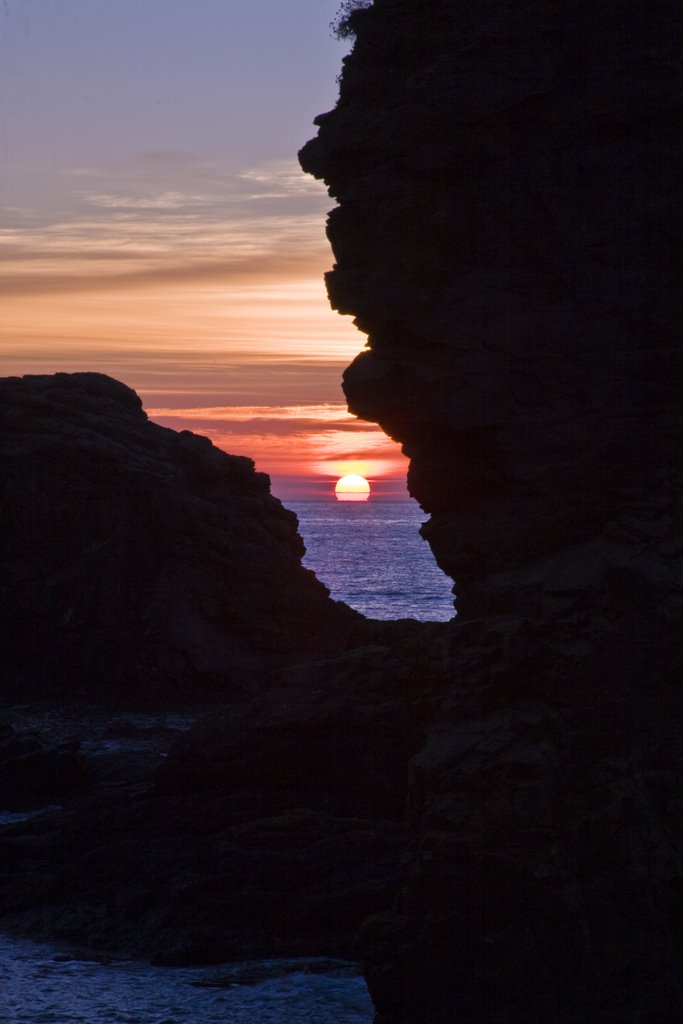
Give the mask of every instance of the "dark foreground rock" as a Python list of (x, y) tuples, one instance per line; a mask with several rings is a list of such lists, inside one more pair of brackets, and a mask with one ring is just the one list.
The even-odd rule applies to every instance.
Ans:
[(1, 379), (0, 384), (0, 694), (22, 698), (32, 694), (72, 694), (87, 700), (111, 699), (122, 693), (166, 699), (170, 693), (223, 692), (256, 686), (269, 668), (293, 658), (339, 648), (357, 615), (329, 599), (327, 590), (301, 563), (303, 548), (295, 516), (270, 495), (268, 477), (255, 472), (251, 459), (227, 455), (202, 436), (165, 429), (148, 420), (134, 391), (100, 374), (80, 373)]
[(110, 954), (144, 956), (165, 964), (212, 963), (255, 956), (352, 956), (359, 926), (368, 912), (380, 912), (397, 890), (405, 844), (404, 820), (408, 759), (424, 742), (426, 725), (443, 690), (449, 643), (449, 627), (399, 623), (376, 626), (366, 643), (341, 656), (302, 663), (272, 676), (265, 691), (202, 711), (182, 707), (165, 713), (103, 712), (95, 708), (19, 708), (12, 712), (16, 735), (43, 731), (45, 743), (57, 746), (64, 735), (79, 735), (88, 788), (79, 794), (61, 793), (58, 807), (0, 828), (0, 928)]
[(368, 347), (344, 374), (351, 410), (382, 425), (410, 455), (409, 488), (432, 517), (424, 531), (439, 563), (456, 581), (458, 613), (451, 687), (424, 748), (412, 761), (409, 793), (411, 849), (398, 899), (363, 928), (367, 973), (381, 1024), (538, 1024), (666, 1024), (683, 1018), (681, 864), (682, 763), (683, 461), (681, 292), (679, 281), (683, 8), (673, 0), (571, 4), (379, 0), (350, 16), (357, 43), (344, 66), (337, 109), (318, 118), (319, 134), (300, 154), (304, 168), (325, 179), (338, 202), (327, 227), (337, 263), (327, 277), (331, 302), (368, 333)]
[(0, 722), (0, 809), (12, 812), (18, 812), (38, 806), (45, 806), (82, 791), (86, 784), (86, 773), (78, 739), (66, 738), (57, 743), (51, 742), (40, 735), (28, 730), (17, 730), (11, 725)]

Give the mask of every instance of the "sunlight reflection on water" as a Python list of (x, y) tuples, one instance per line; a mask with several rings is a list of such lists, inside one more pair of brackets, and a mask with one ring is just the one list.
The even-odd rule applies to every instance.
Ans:
[(436, 565), (429, 546), (419, 535), (419, 527), (427, 517), (414, 501), (386, 502), (371, 500), (367, 502), (290, 502), (286, 505), (296, 512), (307, 551), (304, 562), (330, 590), (333, 598), (342, 601), (371, 618), (382, 619), (414, 618), (425, 621), (447, 621), (454, 617), (452, 582)]

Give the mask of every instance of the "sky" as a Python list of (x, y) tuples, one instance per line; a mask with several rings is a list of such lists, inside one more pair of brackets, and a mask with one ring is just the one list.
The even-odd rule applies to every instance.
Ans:
[(335, 106), (341, 61), (350, 44), (334, 39), (330, 28), (340, 0), (0, 0), (0, 248), (3, 262), (0, 375), (86, 370), (105, 372), (136, 388), (151, 418), (168, 426), (205, 433), (227, 451), (253, 457), (259, 470), (270, 473), (273, 492), (284, 500), (333, 499), (335, 479), (351, 471), (369, 477), (375, 498), (405, 499), (406, 459), (375, 425), (358, 421), (348, 413), (341, 388), (341, 371), (364, 346), (365, 336), (328, 306), (322, 275), (333, 260), (324, 232), (325, 215), (334, 205), (322, 184), (302, 174), (295, 152), (314, 134), (313, 117)]

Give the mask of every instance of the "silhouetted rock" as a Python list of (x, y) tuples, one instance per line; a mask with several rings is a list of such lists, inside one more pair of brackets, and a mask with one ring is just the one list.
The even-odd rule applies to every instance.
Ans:
[(101, 374), (79, 373), (0, 379), (0, 561), (1, 691), (23, 696), (35, 692), (78, 693), (93, 701), (125, 692), (153, 698), (178, 691), (249, 689), (260, 680), (265, 669), (291, 658), (339, 647), (355, 613), (329, 599), (327, 589), (300, 563), (304, 551), (295, 516), (270, 495), (267, 475), (256, 473), (250, 459), (224, 454), (205, 437), (166, 429), (148, 420), (134, 391)]
[(65, 796), (70, 797), (84, 789), (86, 784), (86, 773), (77, 740), (66, 740), (57, 744), (50, 743), (40, 736), (30, 732), (18, 732), (10, 725), (0, 724), (0, 809), (15, 812), (47, 806)]
[(190, 728), (197, 711), (158, 715), (63, 708), (43, 713), (14, 711), (16, 734), (43, 730), (57, 746), (62, 734), (79, 734), (90, 790), (32, 818), (0, 828), (0, 927), (39, 937), (56, 939), (107, 953), (152, 957), (158, 964), (205, 963), (261, 956), (352, 955), (356, 933), (366, 914), (382, 910), (398, 886), (405, 839), (406, 762), (424, 741), (426, 724), (443, 685), (448, 626), (378, 623), (374, 641), (334, 658), (306, 662), (275, 673), (261, 693), (215, 707)]
[(412, 855), (395, 908), (369, 922), (364, 931), (368, 977), (382, 1024), (449, 1024), (460, 1015), (472, 1024), (671, 1022), (683, 1016), (679, 966), (683, 945), (680, 869), (683, 786), (680, 757), (683, 583), (683, 431), (680, 261), (683, 7), (672, 0), (571, 4), (379, 0), (351, 17), (358, 39), (344, 66), (337, 109), (318, 118), (319, 134), (301, 153), (303, 168), (325, 179), (338, 203), (327, 225), (337, 264), (326, 277), (332, 306), (355, 317), (369, 344), (346, 372), (344, 385), (352, 412), (381, 424), (410, 455), (409, 488), (432, 517), (424, 530), (440, 565), (456, 580), (458, 609), (452, 687), (425, 748), (410, 764)]

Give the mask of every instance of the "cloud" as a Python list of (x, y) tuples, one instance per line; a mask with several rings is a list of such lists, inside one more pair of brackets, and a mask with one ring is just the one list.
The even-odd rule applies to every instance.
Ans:
[[(283, 279), (321, 273), (330, 258), (323, 228), (323, 212), (330, 203), (319, 183), (303, 174), (293, 160), (278, 160), (236, 173), (218, 173), (214, 163), (193, 165), (190, 187), (184, 187), (190, 153), (160, 151), (148, 155), (145, 173), (129, 173), (114, 177), (97, 168), (71, 168), (64, 176), (72, 181), (60, 215), (51, 218), (39, 211), (15, 208), (6, 213), (6, 227), (0, 233), (0, 251), (4, 260), (3, 287), (5, 296), (91, 290), (140, 288), (149, 284), (174, 284), (234, 278), (273, 279), (279, 272)], [(163, 168), (152, 179), (149, 168), (155, 162)], [(74, 189), (74, 176), (82, 187)], [(86, 188), (89, 176), (94, 187)]]
[(193, 207), (210, 205), (215, 202), (214, 196), (206, 195), (189, 195), (178, 192), (165, 192), (160, 194), (146, 197), (136, 197), (119, 195), (84, 193), (83, 198), (86, 203), (93, 206), (114, 209), (165, 210), (175, 210)]
[(142, 161), (150, 163), (156, 166), (160, 165), (171, 166), (194, 164), (199, 162), (203, 162), (201, 158), (189, 150), (180, 148), (163, 149), (145, 150), (140, 153), (139, 157)]
[(250, 437), (269, 438), (273, 444), (276, 438), (305, 439), (307, 443), (314, 437), (317, 450), (322, 457), (328, 457), (330, 452), (335, 459), (341, 450), (354, 457), (368, 449), (375, 453), (378, 446), (385, 449), (387, 438), (380, 429), (352, 415), (343, 403), (317, 404), (285, 406), (231, 406), (179, 408), (152, 407), (147, 410), (149, 417), (175, 429), (188, 429), (214, 436), (238, 438)]
[(290, 159), (271, 161), (242, 173), (239, 178), (258, 189), (250, 196), (255, 199), (278, 198), (304, 195), (319, 196), (321, 192), (321, 186), (319, 182), (304, 173), (296, 161)]
[(263, 420), (272, 421), (296, 421), (334, 424), (336, 426), (354, 426), (362, 422), (347, 410), (346, 404), (341, 403), (302, 404), (282, 406), (264, 405), (238, 406), (205, 406), (185, 408), (156, 408), (148, 410), (150, 416), (176, 416), (184, 419), (197, 418), (204, 420), (219, 420), (234, 423), (251, 423)]
[(77, 167), (69, 168), (64, 169), (62, 173), (68, 176), (93, 178), (99, 176), (103, 173), (101, 169), (95, 166), (81, 166)]
[(217, 446), (234, 454), (245, 454), (254, 459), (258, 468), (270, 474), (332, 479), (347, 472), (358, 472), (370, 477), (404, 479), (407, 463), (397, 443), (388, 438), (378, 426), (360, 420), (350, 414), (343, 403), (312, 403), (283, 406), (201, 406), (182, 408), (157, 407), (148, 409), (149, 418), (177, 430), (187, 429), (210, 437)]
[(318, 218), (281, 216), (233, 218), (182, 214), (168, 207), (126, 206), (124, 200), (110, 206), (109, 216), (82, 218), (44, 225), (26, 224), (0, 230), (0, 249), (3, 253), (3, 290), (5, 295), (112, 289), (136, 289), (149, 285), (238, 280), (272, 280), (320, 276), (329, 258), (326, 245), (320, 235)]
[[(223, 406), (167, 407), (151, 407), (147, 409), (148, 415), (153, 419), (178, 429), (190, 429), (185, 427), (188, 422), (193, 424), (192, 430), (205, 430), (211, 433), (219, 431), (236, 435), (258, 434), (264, 436), (317, 435), (321, 448), (342, 443), (346, 446), (356, 446), (367, 443), (368, 431), (372, 435), (371, 444), (376, 445), (379, 436), (383, 444), (387, 437), (378, 429), (359, 419), (349, 412), (345, 404), (340, 402), (319, 404)], [(345, 436), (349, 434), (355, 434), (353, 440)]]

